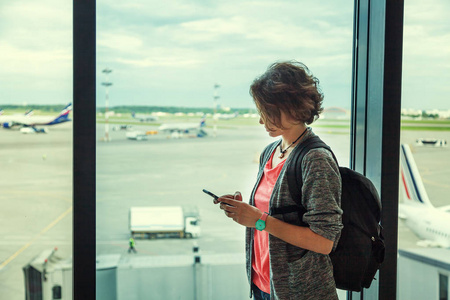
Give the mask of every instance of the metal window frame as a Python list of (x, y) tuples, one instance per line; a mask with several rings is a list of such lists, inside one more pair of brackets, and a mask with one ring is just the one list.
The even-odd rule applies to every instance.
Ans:
[(355, 0), (354, 19), (352, 98), (351, 145), (350, 165), (354, 169), (364, 174), (372, 180), (379, 191), (383, 207), (381, 224), (384, 228), (384, 234), (386, 246), (386, 258), (370, 289), (364, 289), (361, 293), (347, 292), (347, 299), (396, 299), (397, 274), (398, 230), (398, 198), (401, 98), (403, 23), (404, 0)]
[[(360, 293), (348, 293), (346, 298), (375, 299), (396, 299), (396, 293), (398, 206), (398, 187), (401, 90), (403, 20), (404, 0), (355, 0), (352, 95), (351, 152), (350, 160), (352, 168), (361, 172), (373, 180), (380, 193), (383, 206), (382, 222), (387, 249), (385, 262), (379, 272), (379, 279), (370, 288)], [(95, 153), (96, 137), (95, 127), (96, 85), (96, 0), (73, 0), (73, 101), (74, 105), (73, 160), (73, 299), (78, 300), (96, 299), (96, 285), (95, 190), (96, 184)]]
[(73, 300), (85, 300), (96, 299), (96, 224), (95, 220), (96, 212), (95, 208), (96, 190), (96, 131), (96, 120), (95, 116), (96, 104), (96, 0), (73, 0), (73, 101), (74, 105), (73, 116), (73, 270)]

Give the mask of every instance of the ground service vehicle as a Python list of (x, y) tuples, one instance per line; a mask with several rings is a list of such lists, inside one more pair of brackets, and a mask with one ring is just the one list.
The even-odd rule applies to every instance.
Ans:
[(63, 259), (56, 254), (57, 248), (53, 249), (45, 250), (35, 257), (26, 265), (23, 268), (25, 283), (25, 300), (44, 300), (49, 299), (72, 300), (72, 259), (71, 257)]
[(150, 239), (164, 237), (191, 238), (199, 237), (200, 233), (199, 220), (198, 211), (196, 207), (169, 206), (149, 206), (147, 207), (131, 207), (129, 213), (129, 227), (131, 235), (135, 238)]

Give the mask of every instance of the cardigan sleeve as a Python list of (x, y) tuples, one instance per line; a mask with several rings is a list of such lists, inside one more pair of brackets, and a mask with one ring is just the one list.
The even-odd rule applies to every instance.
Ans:
[(303, 216), (303, 221), (307, 223), (312, 231), (332, 241), (337, 241), (343, 228), (342, 221), (342, 215), (343, 211), (340, 207), (341, 201), (341, 179), (338, 167), (331, 154), (327, 149), (320, 148), (310, 150), (304, 157), (302, 164), (302, 177), (303, 181), (302, 192), (302, 205), (306, 208), (306, 212)]

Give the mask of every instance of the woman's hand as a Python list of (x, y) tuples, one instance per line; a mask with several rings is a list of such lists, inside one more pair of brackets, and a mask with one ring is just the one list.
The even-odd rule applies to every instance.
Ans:
[(254, 228), (257, 220), (262, 216), (262, 212), (257, 208), (246, 203), (242, 202), (242, 196), (240, 192), (237, 192), (233, 195), (224, 195), (218, 198), (218, 201), (222, 203), (220, 203), (220, 209), (224, 210), (227, 217), (232, 218), (236, 222), (244, 226)]
[[(333, 246), (333, 241), (327, 239), (313, 232), (309, 227), (305, 227), (289, 224), (275, 218), (268, 216), (266, 220), (266, 226), (265, 231), (274, 236), (292, 245), (323, 254), (329, 254)], [(247, 227), (254, 228), (256, 222), (262, 215), (262, 211), (255, 207), (243, 202), (240, 192), (237, 192), (233, 195), (230, 194), (221, 196), (215, 203), (220, 203), (220, 209), (224, 210), (227, 217), (231, 218), (236, 222)]]

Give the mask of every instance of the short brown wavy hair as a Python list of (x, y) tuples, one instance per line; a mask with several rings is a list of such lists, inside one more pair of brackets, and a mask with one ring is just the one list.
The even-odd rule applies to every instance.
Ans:
[(323, 111), (322, 103), (324, 97), (319, 86), (319, 80), (311, 74), (308, 68), (302, 63), (295, 61), (290, 61), (286, 62), (277, 62), (270, 65), (265, 73), (255, 79), (250, 87), (250, 93), (264, 121), (268, 121), (279, 128), (283, 128), (281, 122), (281, 110), (293, 120), (309, 125), (319, 118), (319, 114)]

